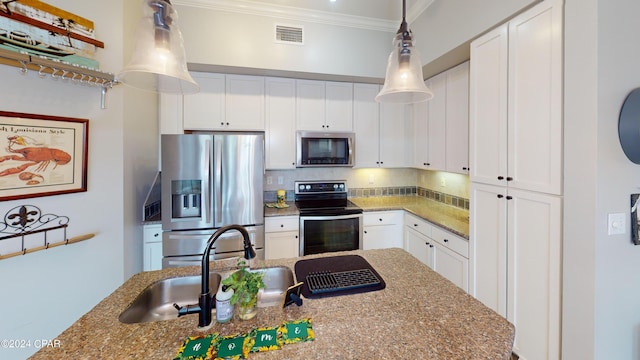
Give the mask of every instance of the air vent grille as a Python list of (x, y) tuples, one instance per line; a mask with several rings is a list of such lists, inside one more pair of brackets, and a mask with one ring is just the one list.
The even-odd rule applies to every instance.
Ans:
[(280, 43), (295, 44), (301, 45), (304, 44), (303, 28), (298, 26), (294, 26), (282, 25), (276, 24), (276, 28), (275, 41)]

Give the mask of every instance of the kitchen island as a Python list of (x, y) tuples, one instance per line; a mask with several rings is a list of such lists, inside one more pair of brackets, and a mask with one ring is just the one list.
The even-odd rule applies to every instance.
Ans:
[[(198, 315), (190, 315), (172, 320), (137, 324), (122, 324), (117, 318), (142, 290), (155, 281), (169, 277), (199, 274), (199, 267), (175, 268), (136, 274), (56, 338), (60, 347), (43, 348), (31, 358), (36, 359), (71, 358), (76, 359), (172, 359), (187, 337), (203, 335), (216, 332), (223, 336), (243, 333), (255, 328), (277, 326), (284, 321), (293, 321), (312, 318), (315, 341), (287, 345), (279, 350), (250, 354), (248, 359), (374, 359), (391, 358), (416, 359), (509, 359), (515, 334), (513, 325), (403, 250), (395, 248), (390, 249), (355, 251), (307, 256), (303, 259), (325, 256), (359, 255), (366, 259), (386, 282), (386, 288), (378, 291), (316, 299), (305, 299), (302, 306), (259, 308), (256, 318), (246, 321), (235, 320), (226, 324), (214, 324), (205, 331), (197, 329)], [(292, 269), (299, 258), (256, 261), (252, 267), (284, 265)], [(211, 262), (213, 268), (228, 269), (230, 261)]]

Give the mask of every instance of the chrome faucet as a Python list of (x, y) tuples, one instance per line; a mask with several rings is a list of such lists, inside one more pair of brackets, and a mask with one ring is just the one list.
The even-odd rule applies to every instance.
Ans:
[(204, 327), (210, 325), (212, 321), (212, 317), (211, 312), (214, 307), (214, 303), (209, 284), (209, 257), (211, 249), (216, 240), (224, 233), (230, 230), (236, 230), (240, 232), (243, 237), (244, 243), (244, 258), (248, 260), (255, 258), (256, 254), (252, 247), (249, 235), (246, 229), (239, 225), (228, 225), (218, 229), (208, 240), (204, 252), (202, 259), (201, 292), (199, 299), (198, 304), (187, 305), (183, 307), (176, 304), (173, 305), (178, 311), (178, 317), (189, 314), (195, 313), (199, 313), (199, 327)]

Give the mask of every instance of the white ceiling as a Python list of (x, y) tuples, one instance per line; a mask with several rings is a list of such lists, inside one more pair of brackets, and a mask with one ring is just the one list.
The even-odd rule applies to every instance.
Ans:
[[(370, 28), (395, 32), (399, 26), (402, 16), (402, 0), (337, 0), (333, 2), (329, 0), (173, 0), (172, 4), (211, 8), (228, 11), (249, 13), (310, 21), (326, 22), (346, 26)], [(406, 20), (411, 24), (434, 0), (406, 0)]]
[[(263, 0), (259, 2), (283, 6), (347, 15), (356, 16), (396, 21), (400, 22), (402, 13), (402, 0), (336, 0), (333, 2), (329, 0)], [(407, 10), (420, 1), (418, 0), (407, 0)]]

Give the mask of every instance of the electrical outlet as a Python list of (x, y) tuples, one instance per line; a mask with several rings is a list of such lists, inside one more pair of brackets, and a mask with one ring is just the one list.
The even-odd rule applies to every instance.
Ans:
[(446, 183), (446, 179), (445, 177), (441, 177), (440, 182), (440, 183), (442, 187), (446, 187), (447, 186)]
[(274, 182), (273, 181), (272, 176), (267, 176), (266, 181), (267, 179), (267, 184), (270, 185)]
[(624, 213), (612, 213), (608, 215), (608, 235), (624, 234), (626, 229), (626, 218)]
[(282, 185), (283, 183), (283, 176), (278, 176), (277, 180), (279, 185)]
[(371, 174), (369, 176), (369, 184), (374, 184), (374, 176), (375, 175)]

